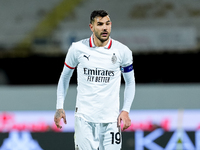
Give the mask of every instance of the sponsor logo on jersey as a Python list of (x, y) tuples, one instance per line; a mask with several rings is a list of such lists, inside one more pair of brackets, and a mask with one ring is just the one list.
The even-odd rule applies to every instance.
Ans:
[(110, 70), (97, 69), (97, 68), (95, 69), (83, 68), (84, 72), (84, 74), (88, 76), (87, 79), (88, 82), (98, 82), (109, 83), (110, 79), (110, 77), (114, 76), (114, 71)]
[(87, 75), (94, 75), (107, 76), (114, 76), (114, 71), (109, 70), (105, 70), (97, 69), (98, 68), (94, 69), (84, 68), (84, 74)]

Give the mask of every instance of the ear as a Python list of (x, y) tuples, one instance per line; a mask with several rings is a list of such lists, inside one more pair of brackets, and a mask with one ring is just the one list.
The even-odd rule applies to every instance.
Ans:
[(93, 32), (93, 24), (90, 23), (89, 26), (92, 32)]

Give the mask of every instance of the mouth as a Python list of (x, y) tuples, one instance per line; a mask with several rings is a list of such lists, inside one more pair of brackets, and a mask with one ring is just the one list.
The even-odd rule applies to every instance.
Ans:
[(108, 32), (104, 32), (100, 34), (104, 37), (107, 37), (108, 36)]

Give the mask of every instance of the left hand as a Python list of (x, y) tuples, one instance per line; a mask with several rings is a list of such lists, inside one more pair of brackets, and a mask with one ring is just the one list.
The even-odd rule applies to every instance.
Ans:
[(118, 126), (122, 125), (121, 124), (121, 120), (123, 123), (124, 124), (122, 129), (123, 131), (128, 128), (131, 124), (131, 119), (129, 117), (129, 113), (125, 111), (122, 111), (118, 117)]

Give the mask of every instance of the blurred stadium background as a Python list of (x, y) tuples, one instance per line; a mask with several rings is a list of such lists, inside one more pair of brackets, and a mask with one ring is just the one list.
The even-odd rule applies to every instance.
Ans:
[[(73, 111), (75, 106), (76, 84), (76, 71), (72, 77), (65, 105), (69, 125), (65, 125), (62, 131), (58, 131), (53, 123), (53, 116), (55, 111), (56, 97), (56, 88), (59, 77), (63, 67), (66, 54), (70, 44), (75, 41), (85, 38), (90, 37), (91, 32), (88, 26), (90, 13), (95, 9), (104, 9), (108, 11), (111, 17), (113, 23), (111, 37), (120, 41), (128, 46), (133, 52), (134, 64), (136, 83), (136, 96), (131, 109), (132, 126), (122, 134), (123, 138), (123, 150), (200, 150), (200, 73), (199, 69), (200, 61), (200, 0), (127, 0), (123, 1), (119, 0), (30, 0), (0, 0), (0, 150), (41, 150), (74, 149), (73, 136)], [(122, 79), (121, 99), (123, 99), (124, 82)]]

